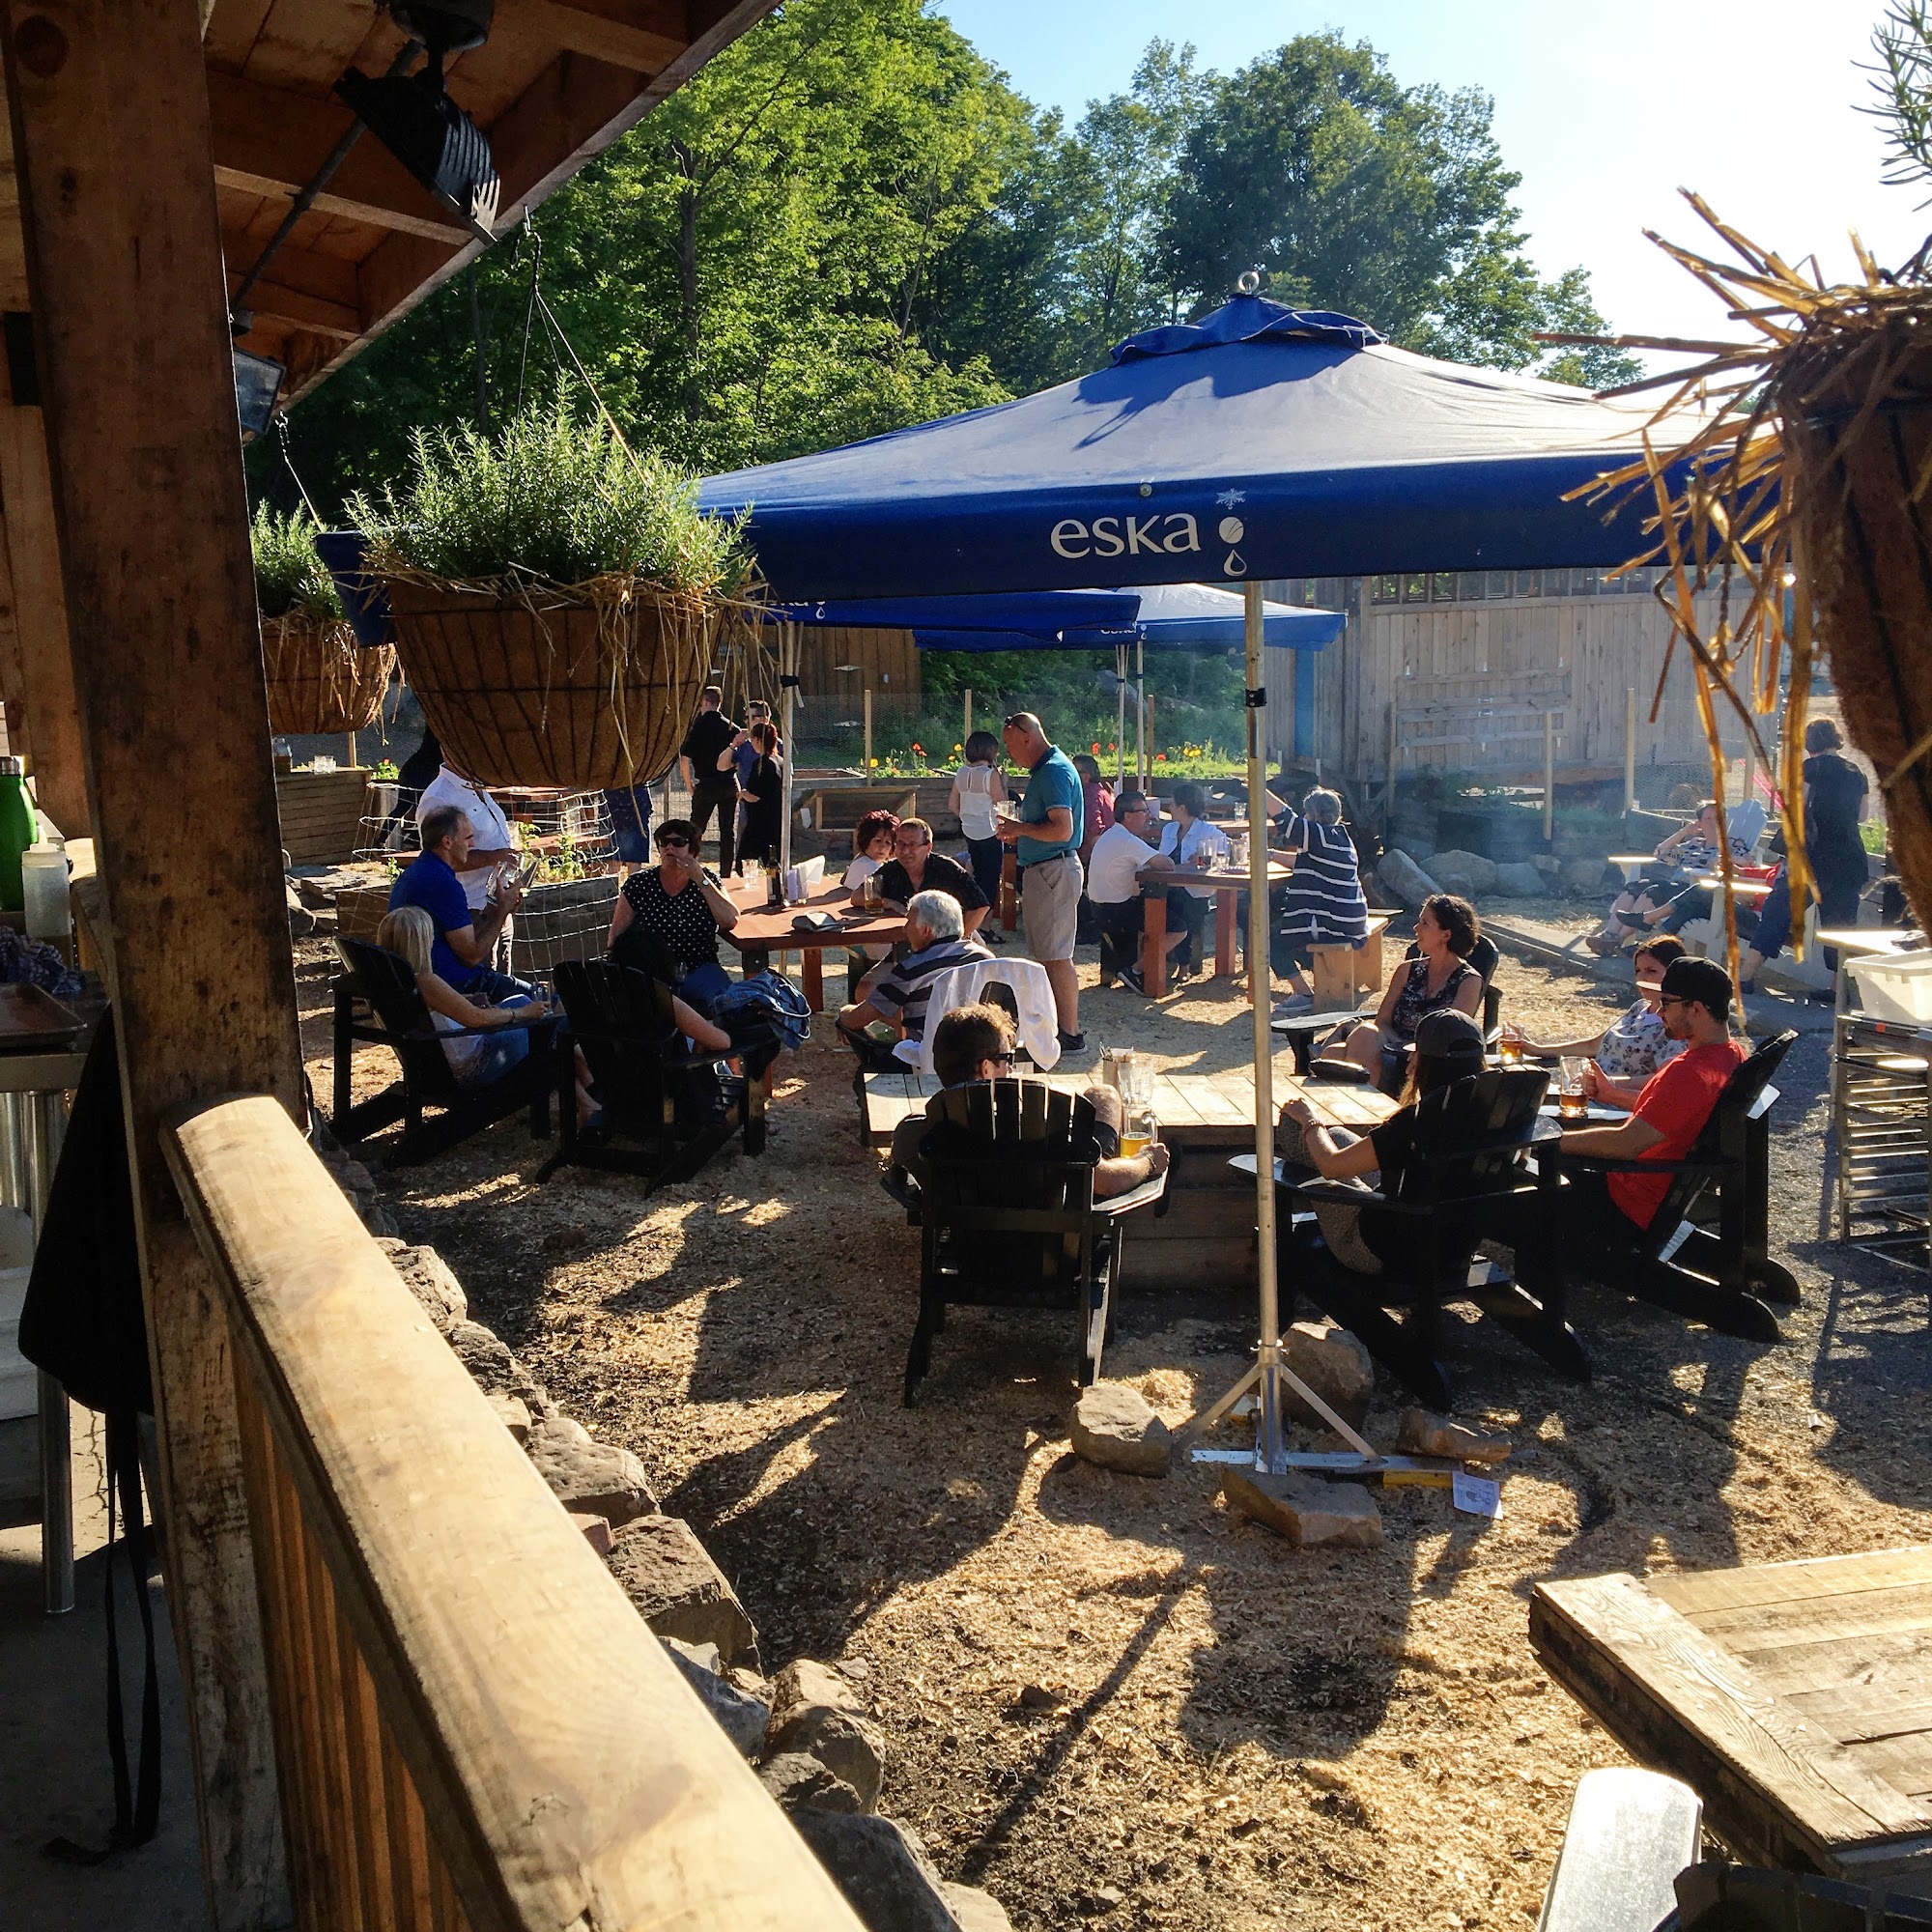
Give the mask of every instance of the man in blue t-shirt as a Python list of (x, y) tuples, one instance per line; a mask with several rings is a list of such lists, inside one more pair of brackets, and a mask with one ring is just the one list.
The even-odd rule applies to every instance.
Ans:
[(497, 1004), (514, 994), (529, 995), (535, 990), (529, 985), (487, 965), (506, 922), (524, 895), (515, 881), (504, 881), (495, 901), (473, 914), (458, 875), (469, 852), (473, 832), (467, 814), (455, 806), (440, 806), (426, 813), (419, 824), (423, 851), (396, 879), (389, 895), (388, 910), (416, 905), (428, 912), (437, 930), (432, 950), (432, 969), (453, 988), (486, 1004)]
[(1029, 950), (1044, 968), (1054, 992), (1062, 1055), (1085, 1050), (1078, 1018), (1078, 980), (1072, 958), (1085, 874), (1077, 852), (1083, 829), (1084, 802), (1080, 777), (1069, 758), (1049, 742), (1040, 720), (1032, 713), (1015, 713), (1005, 721), (1004, 740), (1008, 757), (1029, 773), (1017, 821), (1002, 821), (997, 829), (1002, 839), (1014, 845), (1021, 875), (1022, 915)]

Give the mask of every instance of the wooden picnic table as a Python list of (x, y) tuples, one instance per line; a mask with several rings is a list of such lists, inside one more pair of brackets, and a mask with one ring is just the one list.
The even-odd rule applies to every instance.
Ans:
[(1634, 1578), (1628, 1575), (1538, 1584), (1531, 1599), (1528, 1634), (1545, 1666), (1637, 1760), (1684, 1778), (1700, 1793), (1713, 1830), (1738, 1858), (1918, 1892), (1932, 1872), (1932, 1546), (1862, 1554)]
[[(1212, 889), (1216, 895), (1214, 978), (1228, 978), (1234, 974), (1236, 906), (1238, 895), (1249, 888), (1251, 881), (1246, 869), (1157, 867), (1149, 864), (1136, 870), (1138, 883)], [(1167, 992), (1165, 903), (1159, 895), (1144, 896), (1143, 981), (1150, 997), (1160, 998)], [(1266, 873), (1270, 886), (1290, 878), (1293, 867), (1270, 855)], [(1252, 997), (1252, 965), (1250, 961), (1249, 991)]]
[(1358, 1136), (1366, 1134), (1399, 1112), (1400, 1102), (1372, 1086), (1284, 1074), (1278, 1068), (1272, 1077), (1277, 1115), (1291, 1099), (1304, 1099), (1327, 1126), (1348, 1130)]
[[(759, 906), (742, 911), (736, 926), (719, 936), (739, 950), (745, 977), (765, 969), (773, 952), (797, 951), (802, 953), (801, 978), (803, 995), (813, 1012), (823, 1011), (823, 952), (828, 948), (894, 944), (903, 936), (907, 915), (894, 912), (866, 913), (850, 906), (850, 890), (837, 880), (821, 886), (801, 904), (781, 907)], [(810, 911), (835, 914), (838, 923), (825, 929), (798, 930), (792, 922)]]

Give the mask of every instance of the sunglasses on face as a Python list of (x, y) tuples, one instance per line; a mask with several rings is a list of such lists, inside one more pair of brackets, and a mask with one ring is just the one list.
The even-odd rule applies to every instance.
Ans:
[(1011, 1051), (983, 1056), (984, 1060), (990, 1064), (1009, 1065), (1013, 1063), (1015, 1056)]
[(660, 842), (661, 849), (671, 849), (684, 850), (690, 848), (690, 841), (686, 838), (675, 835), (663, 838)]

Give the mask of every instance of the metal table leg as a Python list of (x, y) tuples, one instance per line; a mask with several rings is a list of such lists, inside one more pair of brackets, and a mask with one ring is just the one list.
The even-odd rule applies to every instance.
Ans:
[[(38, 1378), (42, 1498), (42, 1551), (44, 1611), (49, 1615), (65, 1614), (74, 1607), (74, 1569), (70, 1417), (64, 1385), (43, 1372)], [(64, 1096), (57, 1091), (9, 1096), (24, 1116), (28, 1201), (34, 1220), (37, 1243), (65, 1128)]]

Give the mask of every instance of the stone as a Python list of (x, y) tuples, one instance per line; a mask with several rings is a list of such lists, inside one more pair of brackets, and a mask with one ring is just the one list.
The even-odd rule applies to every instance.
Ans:
[(865, 1812), (876, 1810), (884, 1776), (884, 1744), (881, 1735), (868, 1719), (850, 1710), (814, 1705), (794, 1709), (774, 1719), (768, 1739), (773, 1752), (794, 1752), (811, 1755), (855, 1790)]
[(1532, 898), (1546, 896), (1548, 889), (1543, 868), (1530, 860), (1500, 864), (1496, 867), (1498, 892), (1508, 896)]
[(571, 1510), (570, 1520), (598, 1556), (608, 1558), (613, 1546), (611, 1524), (604, 1516)]
[(960, 1932), (960, 1923), (946, 1896), (945, 1884), (917, 1835), (893, 1821), (872, 1816), (804, 1807), (791, 1813), (792, 1822), (869, 1932)]
[(680, 1520), (653, 1513), (644, 1515), (617, 1529), (608, 1564), (653, 1633), (696, 1644), (715, 1643), (724, 1663), (758, 1665), (756, 1632), (730, 1585), (688, 1524)]
[(1404, 851), (1391, 847), (1383, 855), (1377, 867), (1376, 882), (1381, 895), (1411, 912), (1419, 911), (1426, 898), (1441, 890), (1434, 878)]
[[(1365, 1346), (1347, 1329), (1310, 1321), (1292, 1322), (1281, 1336), (1284, 1363), (1294, 1376), (1325, 1400), (1346, 1421), (1358, 1428), (1365, 1417), (1375, 1387), (1373, 1359)], [(1296, 1419), (1325, 1429), (1327, 1420), (1291, 1389), (1287, 1395), (1286, 1411)]]
[(1081, 1458), (1099, 1466), (1145, 1476), (1166, 1476), (1173, 1440), (1166, 1424), (1138, 1391), (1127, 1384), (1100, 1382), (1081, 1391), (1071, 1420), (1071, 1447)]
[(315, 929), (316, 916), (313, 910), (305, 903), (293, 884), (285, 880), (285, 895), (289, 922), (293, 937), (301, 938), (312, 936)]
[(1562, 873), (1565, 888), (1572, 895), (1594, 897), (1612, 888), (1621, 875), (1602, 858), (1582, 858), (1566, 861)]
[(1540, 872), (1548, 876), (1560, 875), (1563, 868), (1563, 861), (1552, 853), (1536, 854), (1530, 862)]
[(1443, 891), (1468, 898), (1495, 893), (1497, 885), (1498, 869), (1494, 863), (1482, 855), (1463, 849), (1452, 848), (1432, 855), (1429, 874), (1438, 881)]
[(857, 1792), (815, 1758), (803, 1752), (781, 1752), (767, 1758), (759, 1769), (759, 1778), (776, 1803), (788, 1811), (806, 1808), (859, 1814), (864, 1808)]
[(795, 1713), (816, 1706), (861, 1714), (866, 1709), (863, 1696), (849, 1678), (838, 1669), (809, 1659), (799, 1659), (784, 1666), (770, 1680), (775, 1721), (782, 1723)]
[(1365, 1487), (1348, 1482), (1329, 1483), (1293, 1472), (1274, 1476), (1236, 1465), (1226, 1465), (1222, 1473), (1221, 1492), (1232, 1509), (1275, 1530), (1299, 1547), (1375, 1548), (1383, 1542), (1380, 1514)]
[(766, 1699), (749, 1694), (725, 1678), (720, 1668), (717, 1644), (693, 1645), (661, 1634), (660, 1641), (695, 1692), (742, 1755), (754, 1759), (764, 1752), (772, 1713)]
[(400, 1237), (399, 1226), (392, 1214), (378, 1202), (359, 1205), (359, 1214), (367, 1231), (375, 1237)]
[(946, 1881), (943, 1885), (943, 1893), (963, 1932), (1012, 1932), (1011, 1922), (1004, 1907), (988, 1892), (980, 1889)]
[(485, 1325), (467, 1319), (455, 1322), (445, 1333), (446, 1341), (485, 1394), (509, 1393), (522, 1398), (534, 1415), (548, 1416), (553, 1407), (547, 1393), (523, 1367), (504, 1342)]
[(532, 1427), (532, 1418), (528, 1407), (522, 1398), (503, 1392), (491, 1394), (488, 1399), (498, 1417), (520, 1446), (527, 1446)]
[(392, 1264), (440, 1330), (445, 1334), (469, 1318), (467, 1295), (456, 1276), (433, 1246), (415, 1245), (383, 1241)]
[(533, 1425), (526, 1448), (534, 1465), (568, 1510), (604, 1517), (614, 1530), (639, 1518), (656, 1514), (659, 1504), (642, 1463), (627, 1449), (596, 1440), (581, 1424), (560, 1414), (551, 1414)]
[(1398, 1449), (1410, 1454), (1490, 1463), (1503, 1461), (1511, 1455), (1514, 1443), (1507, 1434), (1474, 1429), (1444, 1416), (1413, 1406), (1404, 1411), (1398, 1440)]

